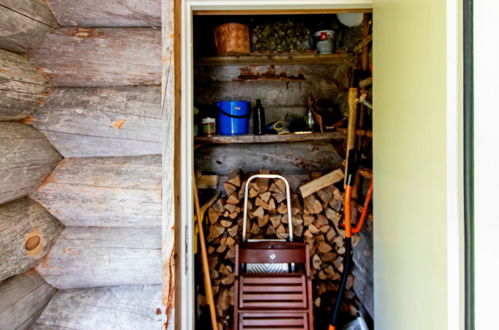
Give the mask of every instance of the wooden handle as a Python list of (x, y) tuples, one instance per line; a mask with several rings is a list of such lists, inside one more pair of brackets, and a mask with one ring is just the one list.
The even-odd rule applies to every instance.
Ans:
[(204, 232), (203, 225), (203, 215), (200, 208), (196, 179), (193, 175), (193, 184), (194, 200), (195, 210), (199, 234), (199, 238), (201, 250), (202, 267), (204, 278), (205, 291), (207, 302), (209, 306), (213, 330), (218, 330), (218, 326), (212, 287), (211, 282), (209, 265)]

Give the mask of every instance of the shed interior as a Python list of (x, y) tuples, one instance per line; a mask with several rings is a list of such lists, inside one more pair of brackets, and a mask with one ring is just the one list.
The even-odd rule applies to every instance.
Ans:
[[(372, 16), (368, 12), (357, 26), (348, 27), (341, 23), (335, 12), (316, 14), (304, 12), (292, 15), (282, 15), (266, 12), (236, 15), (204, 12), (193, 17), (194, 63), (194, 160), (201, 203), (204, 212), (203, 230), (206, 240), (207, 257), (218, 329), (235, 328), (234, 306), (243, 302), (235, 298), (235, 262), (236, 246), (242, 239), (245, 182), (252, 174), (267, 173), (283, 175), (291, 185), (293, 241), (307, 243), (310, 251), (314, 328), (327, 328), (330, 320), (344, 266), (342, 262), (345, 257), (344, 231), (341, 226), (344, 216), (344, 176), (347, 150), (354, 147), (359, 151), (360, 163), (353, 190), (353, 223), (359, 218), (372, 178), (372, 70), (371, 62)], [(372, 237), (373, 220), (369, 205), (368, 216), (361, 232), (353, 236), (353, 266), (348, 277), (338, 322), (340, 328), (360, 316), (373, 328)], [(258, 239), (289, 239), (285, 194), (278, 180), (258, 180), (249, 185), (249, 199), (247, 229), (248, 237)], [(224, 101), (249, 101), (254, 112), (248, 119), (248, 134), (228, 135), (221, 132), (222, 118), (216, 103)], [(221, 53), (215, 30), (227, 23), (245, 24), (249, 29), (250, 53)], [(201, 246), (196, 246), (196, 321), (199, 330), (211, 321), (209, 292), (206, 287)], [(253, 118), (257, 98), (263, 104), (266, 125), (281, 121), (291, 134), (280, 134), (268, 128), (263, 135), (255, 135)], [(314, 31), (334, 31), (331, 54), (319, 54), (313, 37)], [(315, 111), (313, 129), (307, 126), (306, 121), (308, 109)], [(265, 294), (266, 299), (274, 299), (292, 309), (292, 304), (281, 297)], [(353, 110), (355, 134), (347, 138), (349, 121)], [(216, 122), (217, 132), (211, 132), (205, 122), (212, 117)], [(315, 188), (311, 194), (306, 189), (312, 184)], [(325, 183), (320, 190), (315, 185), (319, 182)], [(270, 322), (260, 318), (257, 322)]]

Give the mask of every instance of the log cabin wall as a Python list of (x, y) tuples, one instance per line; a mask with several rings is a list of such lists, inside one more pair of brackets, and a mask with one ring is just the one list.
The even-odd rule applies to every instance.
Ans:
[(0, 54), (0, 150), (4, 156), (0, 161), (0, 225), (2, 233), (1, 246), (0, 329), (90, 328), (98, 324), (100, 329), (131, 328), (160, 329), (163, 309), (161, 303), (161, 122), (160, 94), (161, 74), (161, 2), (157, 0), (66, 1), (50, 0), (0, 0), (0, 11), (8, 20), (1, 19)]

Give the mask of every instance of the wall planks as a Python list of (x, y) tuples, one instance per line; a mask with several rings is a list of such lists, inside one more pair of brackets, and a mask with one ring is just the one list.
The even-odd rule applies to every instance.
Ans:
[(36, 269), (45, 280), (56, 288), (64, 289), (124, 285), (155, 284), (161, 284), (161, 242), (160, 227), (136, 228), (82, 227), (67, 227), (61, 234), (49, 254), (39, 264)]
[(6, 49), (14, 52), (23, 53), (30, 49), (39, 45), (45, 38), (50, 33), (58, 26), (57, 22), (51, 12), (44, 0), (0, 0), (0, 17), (3, 17), (0, 21), (0, 48)]
[(131, 87), (97, 88), (58, 88), (43, 105), (32, 116), (31, 124), (45, 134), (54, 147), (66, 158), (75, 157), (104, 157), (161, 154), (161, 123), (160, 88), (153, 86), (137, 86)]
[(61, 26), (106, 27), (138, 27), (161, 26), (161, 0), (108, 0), (104, 1), (98, 0), (48, 0), (49, 5), (58, 21)]
[(24, 272), (34, 267), (42, 257), (44, 257), (49, 251), (54, 242), (63, 229), (62, 224), (53, 217), (42, 207), (27, 197), (0, 206), (0, 280), (3, 280), (14, 275)]
[(50, 86), (46, 78), (41, 74), (37, 70), (25, 57), (5, 50), (0, 50), (0, 121), (10, 121), (23, 119), (33, 112), (39, 105), (45, 101), (51, 90)]
[(25, 196), (34, 191), (51, 172), (59, 161), (61, 157), (51, 146), (44, 135), (33, 128), (25, 124), (10, 122), (0, 122), (0, 164), (0, 204)]
[(94, 226), (115, 227), (138, 226), (142, 227), (155, 226), (161, 226), (161, 160), (159, 156), (63, 159), (53, 172), (31, 196), (35, 200), (43, 206), (66, 226)]
[(0, 329), (12, 329), (21, 330), (28, 329), (40, 315), (51, 298), (57, 290), (48, 284), (34, 271), (30, 271), (10, 278), (0, 284)]
[(278, 143), (260, 144), (236, 145), (207, 145), (196, 150), (195, 159), (196, 170), (223, 175), (227, 175), (235, 169), (241, 168), (246, 172), (257, 172), (261, 169), (267, 169), (285, 174), (301, 174), (313, 171), (319, 171), (326, 172), (337, 168), (339, 163), (343, 160), (333, 147), (329, 141), (323, 142)]
[(30, 50), (27, 54), (36, 66), (47, 75), (55, 86), (61, 87), (92, 87), (115, 86), (160, 85), (161, 79), (161, 33), (159, 29), (151, 28), (60, 28), (46, 38), (42, 44), (35, 49)]
[(65, 290), (58, 291), (40, 317), (33, 326), (32, 330), (51, 329), (92, 329), (107, 330), (122, 329), (126, 330), (139, 329), (161, 330), (161, 285), (144, 285), (142, 286), (121, 286), (105, 288), (100, 288)]

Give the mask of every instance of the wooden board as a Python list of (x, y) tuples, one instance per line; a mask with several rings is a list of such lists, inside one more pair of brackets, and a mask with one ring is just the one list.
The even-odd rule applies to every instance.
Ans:
[(47, 0), (48, 3), (60, 25), (65, 26), (100, 27), (138, 27), (161, 26), (161, 0), (108, 0), (104, 1), (98, 0)]
[(65, 226), (93, 226), (120, 227), (131, 226), (150, 227), (161, 226), (161, 161), (159, 156), (64, 159), (54, 171), (31, 196), (35, 200), (60, 220)]
[(65, 157), (104, 157), (161, 154), (161, 123), (160, 88), (153, 86), (137, 86), (131, 87), (97, 88), (58, 88), (43, 105), (32, 116), (30, 123), (46, 135), (53, 146)]
[(318, 64), (322, 65), (327, 64), (346, 64), (349, 60), (349, 54), (316, 54), (306, 55), (284, 54), (275, 54), (273, 55), (257, 55), (235, 56), (228, 56), (206, 57), (195, 63), (198, 65), (215, 65), (248, 64), (303, 64), (301, 63), (310, 64)]
[(54, 33), (48, 36), (40, 46), (27, 52), (34, 64), (51, 79), (52, 83), (57, 86), (72, 87), (130, 86), (135, 85), (159, 85), (161, 81), (161, 45), (160, 30), (153, 28), (60, 28)]
[(163, 328), (169, 330), (175, 329), (175, 318), (180, 319), (181, 308), (175, 309), (175, 300), (181, 298), (182, 284), (182, 276), (178, 276), (183, 260), (175, 260), (182, 257), (181, 240), (176, 238), (182, 232), (180, 220), (180, 178), (181, 174), (180, 167), (180, 132), (179, 128), (180, 118), (180, 28), (181, 2), (177, 0), (167, 0), (162, 2), (162, 54), (163, 62), (162, 71), (161, 94), (162, 130), (163, 134), (162, 139), (162, 229), (161, 233), (162, 237), (162, 280), (163, 284), (162, 303), (164, 308), (163, 321)]
[(140, 286), (122, 286), (106, 288), (98, 288), (67, 290), (58, 291), (31, 329), (35, 330), (48, 329), (93, 329), (106, 330), (125, 329), (129, 330), (140, 329), (161, 330), (161, 285), (142, 285)]
[(10, 278), (0, 284), (0, 329), (17, 329), (21, 330), (28, 329), (40, 315), (51, 298), (57, 290), (48, 284), (34, 271), (30, 271)]
[(34, 191), (56, 166), (61, 157), (51, 146), (44, 135), (33, 128), (27, 125), (11, 122), (0, 122), (0, 164), (0, 204), (25, 196)]
[(30, 114), (42, 103), (46, 100), (51, 89), (47, 79), (41, 74), (37, 70), (25, 57), (5, 50), (0, 50), (0, 121), (6, 121), (19, 120), (26, 117)]
[(329, 142), (301, 142), (289, 144), (276, 143), (249, 145), (208, 145), (196, 150), (195, 159), (195, 163), (196, 169), (204, 172), (222, 175), (227, 175), (235, 169), (240, 168), (247, 172), (256, 172), (261, 169), (267, 169), (287, 174), (297, 174), (320, 170), (325, 172), (337, 168), (342, 159)]
[(161, 284), (161, 236), (159, 227), (137, 228), (83, 227), (67, 227), (61, 234), (48, 255), (39, 264), (36, 269), (45, 280), (55, 287), (63, 289), (123, 285)]
[(198, 137), (195, 137), (195, 142), (199, 143), (216, 144), (231, 144), (235, 143), (237, 144), (260, 143), (287, 143), (311, 141), (320, 141), (336, 139), (345, 139), (345, 133), (331, 132), (325, 133), (297, 134), (269, 135), (249, 135), (227, 136)]
[(53, 217), (42, 207), (27, 197), (0, 206), (0, 281), (12, 276), (22, 273), (34, 267), (42, 257), (48, 253), (54, 242), (63, 229), (62, 224)]
[(0, 17), (3, 17), (0, 21), (0, 48), (6, 49), (14, 52), (23, 53), (29, 49), (36, 47), (43, 41), (46, 36), (54, 30), (58, 25), (49, 8), (44, 0), (0, 0)]

